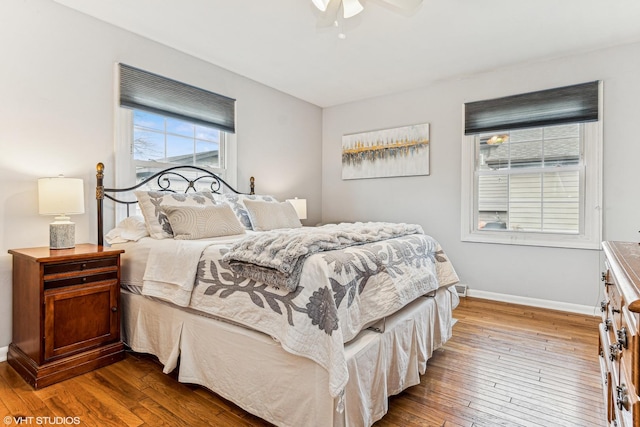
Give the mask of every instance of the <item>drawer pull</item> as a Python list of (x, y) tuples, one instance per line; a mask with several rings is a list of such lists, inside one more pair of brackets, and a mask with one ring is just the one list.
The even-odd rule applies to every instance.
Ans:
[(618, 339), (618, 344), (626, 349), (627, 347), (628, 349), (628, 343), (627, 332), (626, 327), (622, 327), (621, 329), (616, 331), (617, 341)]
[(609, 347), (609, 357), (610, 361), (615, 361), (618, 357), (621, 349), (619, 343), (614, 343), (616, 344), (611, 344)]
[(621, 313), (621, 310), (616, 308), (612, 308), (612, 313)]
[(115, 313), (115, 312), (119, 311), (118, 310), (116, 306), (112, 306), (114, 307), (111, 307), (111, 311)]
[(606, 282), (606, 272), (602, 272), (601, 275), (601, 281)]
[(629, 408), (629, 399), (626, 386), (623, 383), (621, 386), (617, 386), (616, 388), (616, 392), (617, 396), (616, 401), (618, 409), (623, 410), (623, 409), (628, 410)]
[(600, 307), (600, 311), (603, 312), (605, 312), (607, 308), (607, 303), (605, 301), (601, 301)]
[(612, 323), (611, 319), (607, 318), (604, 323), (604, 329), (605, 331), (609, 331), (611, 328)]

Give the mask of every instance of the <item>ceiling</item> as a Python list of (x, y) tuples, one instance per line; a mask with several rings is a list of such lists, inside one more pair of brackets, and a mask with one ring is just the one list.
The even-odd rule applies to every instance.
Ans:
[[(424, 86), (443, 79), (458, 78), (515, 64), (549, 59), (640, 40), (640, 0), (424, 0), (420, 7), (410, 13), (401, 11), (380, 0), (360, 0), (366, 9), (355, 17), (342, 21), (341, 27), (316, 27), (320, 12), (307, 0), (53, 0), (59, 3), (166, 45), (322, 107), (326, 107)], [(344, 40), (337, 37), (341, 30), (347, 35)]]

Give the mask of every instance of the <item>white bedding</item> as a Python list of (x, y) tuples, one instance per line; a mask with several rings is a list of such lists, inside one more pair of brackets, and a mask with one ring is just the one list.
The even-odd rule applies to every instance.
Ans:
[(337, 400), (327, 394), (328, 372), (312, 361), (286, 352), (270, 336), (204, 316), (188, 309), (181, 309), (170, 304), (126, 292), (122, 292), (123, 312), (123, 339), (134, 351), (155, 354), (165, 366), (165, 372), (170, 372), (177, 367), (178, 355), (180, 359), (178, 381), (203, 385), (252, 413), (279, 426), (301, 426), (314, 425), (330, 427), (357, 426), (370, 426), (388, 411), (388, 397), (420, 382), (420, 375), (425, 373), (428, 358), (451, 337), (451, 310), (457, 306), (459, 300), (454, 287), (439, 289), (433, 298), (419, 298), (386, 320), (383, 334), (366, 330), (345, 346), (344, 352), (349, 377), (344, 396), (344, 412), (337, 412)]
[[(316, 362), (328, 372), (329, 394), (334, 398), (342, 395), (349, 377), (343, 343), (350, 341), (366, 326), (395, 312), (420, 296), (444, 286), (457, 282), (457, 276), (437, 242), (424, 235), (414, 235), (371, 244), (313, 255), (306, 262), (301, 275), (301, 284), (295, 292), (281, 291), (235, 274), (221, 261), (230, 244), (246, 236), (242, 235), (213, 239), (209, 242), (199, 243), (204, 250), (197, 264), (196, 280), (186, 279), (188, 283), (167, 285), (164, 291), (160, 282), (145, 282), (142, 277), (151, 276), (156, 269), (171, 270), (184, 268), (181, 263), (171, 264), (171, 245), (173, 241), (164, 240), (160, 247), (157, 240), (145, 238), (134, 244), (130, 243), (122, 246), (125, 250), (122, 262), (122, 284), (142, 286), (142, 294), (163, 298), (171, 302), (239, 323), (274, 337), (288, 353), (304, 356)], [(192, 292), (188, 302), (183, 291), (191, 288)], [(171, 290), (180, 289), (175, 298), (171, 298)], [(166, 255), (155, 256), (160, 252)], [(159, 262), (150, 264), (155, 259)]]

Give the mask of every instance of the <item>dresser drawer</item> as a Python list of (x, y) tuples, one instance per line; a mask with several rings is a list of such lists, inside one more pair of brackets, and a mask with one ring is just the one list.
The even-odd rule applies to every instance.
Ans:
[(607, 286), (608, 303), (608, 307), (609, 317), (613, 324), (612, 326), (615, 331), (621, 328), (622, 320), (622, 308), (624, 304), (624, 301), (617, 286), (613, 285)]
[(71, 273), (78, 272), (78, 273), (93, 269), (101, 269), (111, 267), (116, 268), (118, 264), (118, 257), (109, 257), (107, 258), (102, 258), (70, 262), (47, 264), (43, 266), (45, 276), (63, 273)]
[(619, 382), (612, 387), (613, 397), (615, 404), (615, 417), (617, 426), (634, 426), (638, 425), (633, 420), (640, 420), (640, 403), (634, 387), (630, 382), (625, 369), (621, 369)]
[(118, 279), (118, 271), (112, 271), (110, 272), (100, 272), (92, 274), (87, 273), (87, 274), (68, 277), (63, 277), (44, 281), (44, 289), (47, 290), (69, 286), (74, 286), (87, 284), (104, 281), (112, 281)]
[(636, 314), (631, 312), (623, 306), (621, 320), (622, 318), (621, 328), (616, 331), (616, 335), (621, 351), (620, 369), (625, 372), (625, 377), (628, 382), (633, 388), (634, 392), (640, 391), (640, 361), (639, 356), (640, 348), (640, 344), (637, 331), (635, 327), (635, 323), (633, 318)]
[(606, 409), (607, 423), (610, 424), (615, 418), (615, 402), (613, 394), (613, 389), (615, 388), (614, 377), (610, 347), (609, 334), (605, 329), (603, 324), (599, 324), (599, 355), (601, 371), (601, 378), (603, 389), (604, 400)]

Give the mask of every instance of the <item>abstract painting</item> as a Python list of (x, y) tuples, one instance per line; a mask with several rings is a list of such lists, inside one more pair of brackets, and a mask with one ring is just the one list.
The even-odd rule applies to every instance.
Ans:
[(344, 135), (342, 139), (342, 180), (387, 177), (423, 175), (429, 175), (429, 123)]

